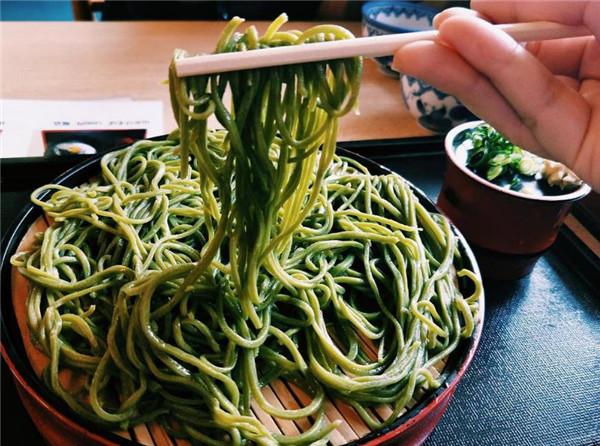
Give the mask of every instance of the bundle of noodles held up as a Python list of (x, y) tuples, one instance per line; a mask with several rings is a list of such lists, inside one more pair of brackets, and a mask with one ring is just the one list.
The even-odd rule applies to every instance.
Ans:
[[(338, 120), (356, 105), (362, 65), (360, 59), (340, 60), (177, 79), (172, 65), (170, 71), (171, 100), (179, 129), (163, 141), (143, 141), (102, 157), (100, 174), (77, 188), (47, 185), (33, 193), (33, 200), (55, 221), (39, 238), (33, 251), (15, 255), (11, 261), (33, 285), (27, 304), (30, 335), (51, 360), (45, 374), (49, 387), (81, 415), (109, 427), (123, 428), (155, 420), (174, 436), (209, 445), (242, 444), (278, 445), (323, 444), (338, 424), (325, 422), (324, 405), (329, 397), (351, 405), (372, 430), (395, 421), (418, 390), (438, 387), (430, 367), (450, 354), (462, 338), (471, 336), (476, 321), (481, 287), (472, 271), (457, 270), (457, 241), (444, 217), (426, 211), (403, 179), (395, 175), (372, 176), (360, 163), (334, 155)], [(235, 33), (242, 20), (235, 17), (224, 30), (215, 52), (247, 51), (267, 47), (352, 38), (349, 32), (337, 26), (319, 25), (304, 32), (279, 30), (286, 19), (282, 14), (260, 37), (254, 27)], [(278, 380), (301, 389), (309, 398), (298, 408), (285, 408), (265, 398), (262, 389)], [(310, 425), (295, 437), (270, 431), (255, 415), (252, 406), (282, 421), (310, 419)], [(63, 367), (79, 371), (88, 383), (76, 391), (64, 388), (57, 375)], [(475, 281), (473, 296), (462, 296), (456, 276)], [(371, 408), (384, 404), (392, 406), (386, 417), (375, 417)], [(208, 130), (207, 119), (214, 114), (224, 130)], [(225, 90), (231, 91), (231, 104), (222, 103)], [(47, 200), (37, 198), (46, 190), (53, 191)]]

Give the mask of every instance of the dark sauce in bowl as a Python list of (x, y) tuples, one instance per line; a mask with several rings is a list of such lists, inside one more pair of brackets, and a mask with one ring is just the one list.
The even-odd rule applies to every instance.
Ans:
[[(486, 123), (482, 121), (474, 121), (457, 126), (448, 133), (445, 140), (445, 147), (448, 162), (443, 185), (437, 202), (439, 207), (461, 231), (474, 249), (484, 276), (488, 278), (513, 280), (528, 274), (541, 254), (552, 245), (565, 218), (574, 202), (586, 196), (592, 189), (584, 183), (574, 184), (569, 188), (551, 186), (536, 166), (522, 165), (521, 161), (526, 155), (522, 149), (508, 146), (510, 142), (502, 141), (496, 146), (496, 134), (490, 144), (484, 139), (481, 144), (472, 142), (472, 130)], [(542, 160), (546, 174), (552, 180), (578, 180), (573, 174), (557, 163)], [(482, 158), (473, 160), (476, 153), (472, 153), (472, 167), (468, 167), (468, 150), (472, 147), (480, 152), (487, 151)], [(490, 167), (503, 166), (502, 171), (489, 181)], [(494, 158), (501, 153), (510, 157), (510, 168), (503, 168), (509, 164)], [(515, 190), (514, 185), (516, 175), (521, 183), (520, 190)], [(512, 156), (515, 152), (523, 157)], [(507, 174), (504, 179), (502, 174), (506, 170)], [(529, 193), (524, 192), (525, 187)]]

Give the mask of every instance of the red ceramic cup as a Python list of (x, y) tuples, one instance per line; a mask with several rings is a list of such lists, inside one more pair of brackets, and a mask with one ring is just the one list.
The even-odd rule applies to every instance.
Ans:
[(483, 121), (473, 121), (455, 127), (446, 135), (445, 146), (448, 163), (443, 185), (437, 203), (438, 207), (444, 212), (466, 237), (474, 251), (484, 277), (496, 279), (515, 279), (530, 273), (541, 254), (551, 246), (555, 240), (559, 229), (574, 202), (586, 196), (592, 189), (585, 183), (573, 192), (551, 196), (530, 195), (503, 188), (490, 182), (471, 171), (457, 158), (456, 150), (462, 142), (465, 132), (483, 123)]

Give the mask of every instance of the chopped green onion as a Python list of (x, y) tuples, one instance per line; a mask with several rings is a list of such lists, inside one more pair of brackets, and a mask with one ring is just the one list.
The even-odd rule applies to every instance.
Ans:
[(502, 173), (504, 169), (501, 165), (495, 165), (491, 167), (490, 167), (487, 172), (486, 177), (489, 181), (491, 181), (498, 177)]
[(540, 171), (541, 167), (537, 157), (525, 151), (520, 147), (513, 144), (488, 124), (483, 124), (470, 130), (468, 135), (472, 143), (472, 148), (467, 151), (467, 167), (483, 178), (501, 184), (508, 184), (511, 189), (520, 188), (522, 180), (519, 176), (533, 177)]
[(502, 153), (495, 156), (490, 160), (489, 164), (493, 166), (503, 166), (512, 162), (511, 157), (506, 154)]
[(539, 164), (535, 158), (530, 156), (522, 158), (518, 165), (519, 172), (523, 175), (529, 176), (533, 176), (539, 172), (540, 168)]

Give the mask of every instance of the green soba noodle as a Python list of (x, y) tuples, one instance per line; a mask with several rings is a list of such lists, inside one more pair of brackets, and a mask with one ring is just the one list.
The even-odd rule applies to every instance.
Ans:
[[(477, 316), (481, 287), (474, 273), (461, 269), (456, 239), (444, 217), (426, 211), (404, 180), (395, 175), (372, 176), (360, 163), (334, 155), (338, 118), (355, 107), (362, 67), (359, 58), (326, 62), (177, 79), (173, 64), (170, 71), (171, 98), (179, 129), (163, 141), (142, 141), (102, 157), (100, 175), (79, 187), (45, 186), (34, 192), (32, 198), (54, 222), (39, 238), (32, 251), (15, 255), (11, 261), (32, 284), (26, 314), (32, 338), (51, 360), (43, 375), (51, 389), (78, 413), (107, 427), (124, 428), (150, 421), (160, 422), (170, 434), (207, 445), (240, 444), (280, 445), (324, 444), (337, 423), (325, 422), (325, 398), (337, 398), (353, 406), (372, 430), (395, 421), (418, 389), (431, 389), (440, 385), (428, 369), (456, 349), (460, 339), (472, 335)], [(234, 32), (242, 20), (234, 18), (225, 29), (215, 51), (222, 53), (353, 37), (338, 26), (316, 26), (305, 32), (279, 30), (286, 17), (281, 15), (260, 38), (253, 26), (242, 34)], [(265, 398), (260, 389), (279, 378), (298, 386), (312, 399), (308, 405), (293, 410), (274, 405)], [(252, 412), (251, 401), (272, 417), (294, 420), (310, 416), (312, 427), (294, 438), (271, 432)], [(78, 371), (87, 379), (80, 389), (65, 389), (58, 378), (63, 367)], [(389, 403), (394, 409), (387, 420), (373, 419), (368, 408)], [(474, 282), (474, 294), (465, 298), (458, 289), (458, 281)], [(207, 118), (214, 114), (225, 130), (208, 130)], [(230, 89), (231, 105), (224, 106), (223, 94)], [(46, 191), (52, 192), (46, 201), (39, 198)]]

